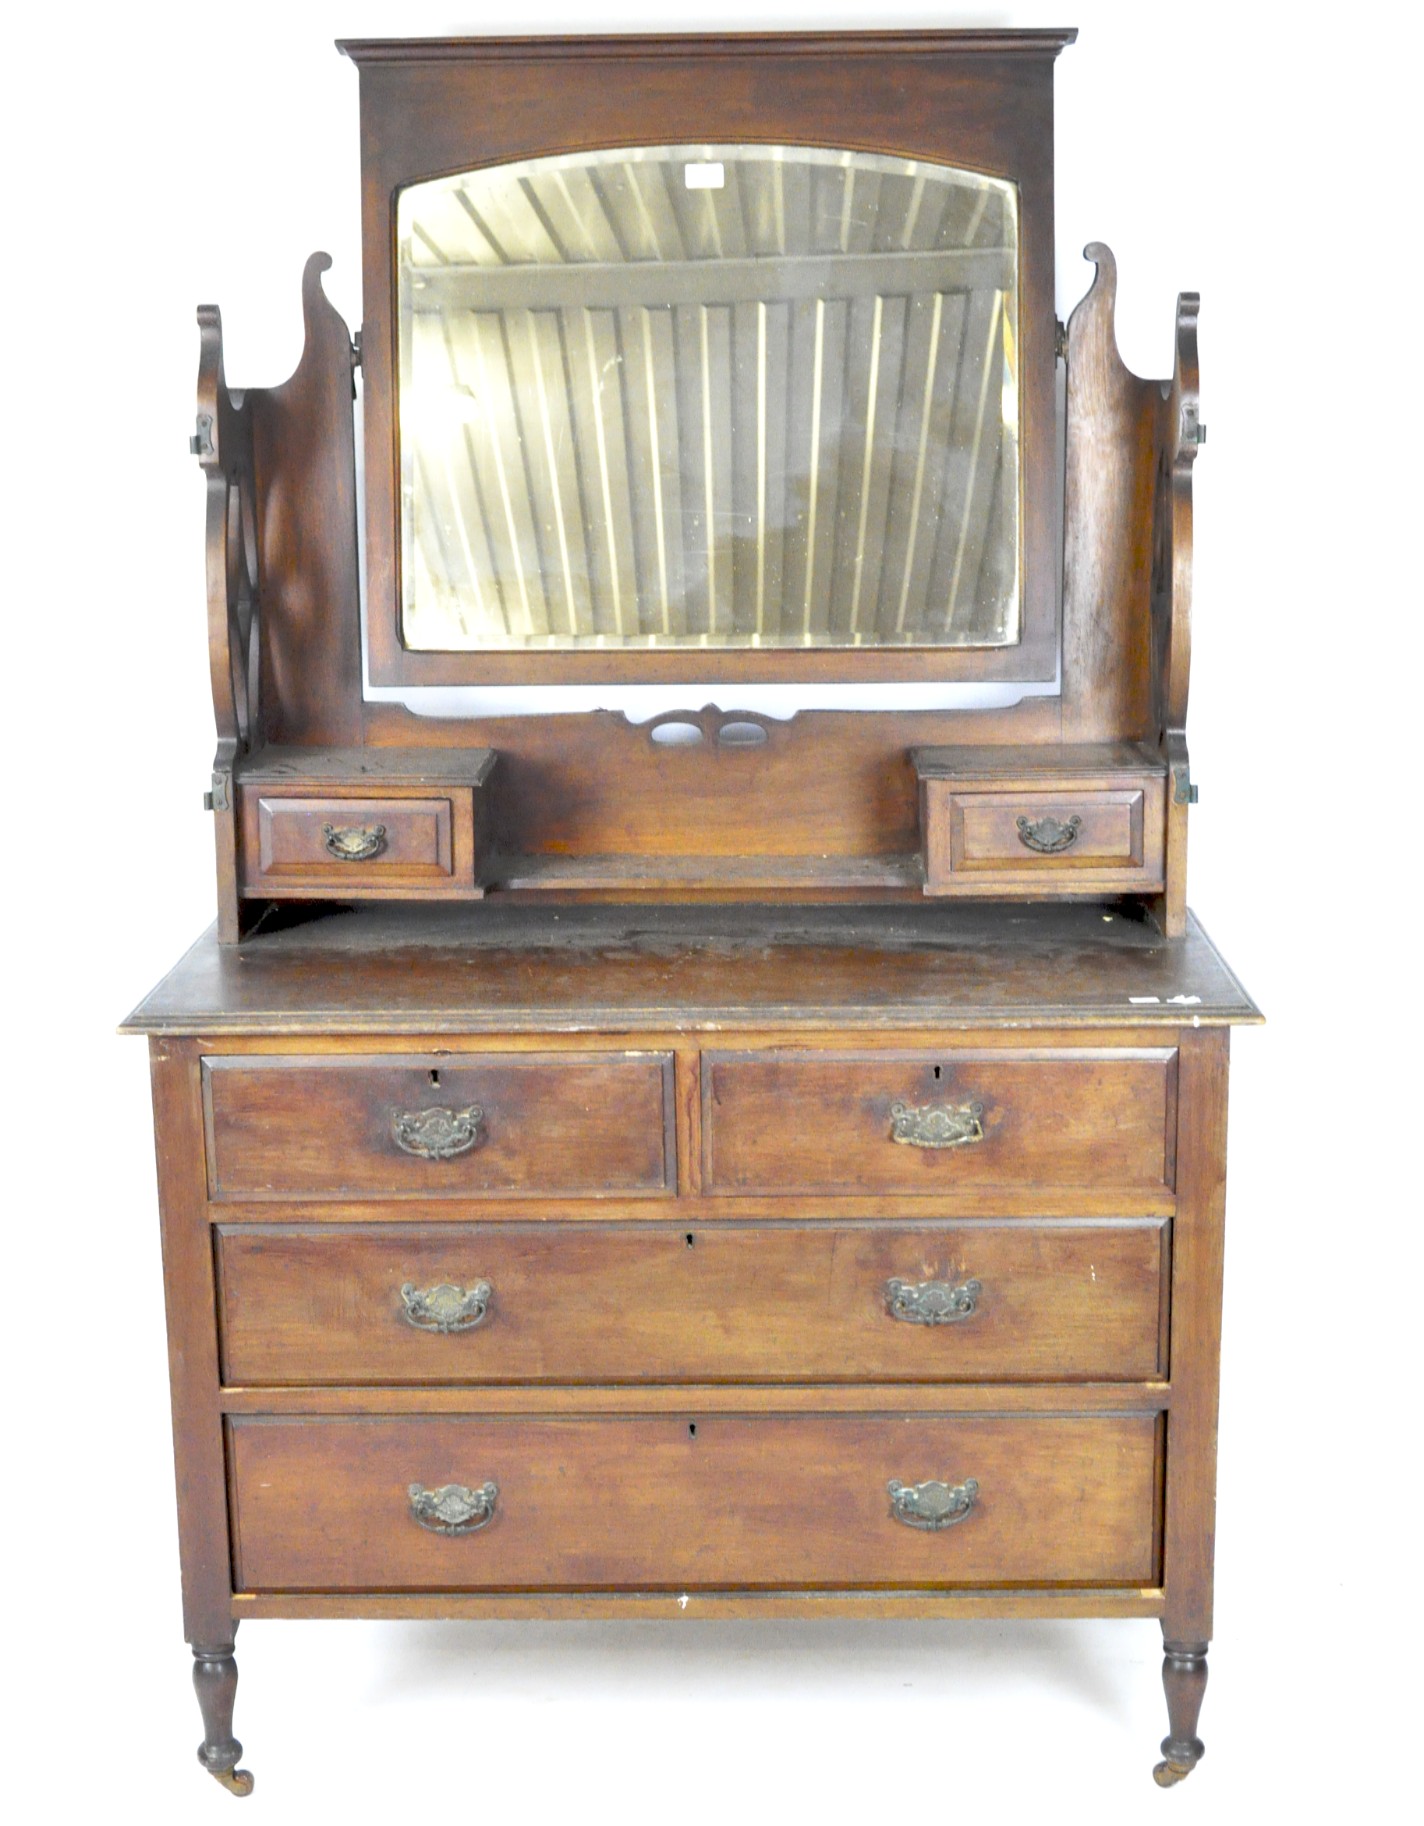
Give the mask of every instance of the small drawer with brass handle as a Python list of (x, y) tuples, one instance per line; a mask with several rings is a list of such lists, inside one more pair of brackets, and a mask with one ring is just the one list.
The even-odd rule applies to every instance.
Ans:
[(410, 1513), (419, 1526), (432, 1533), (448, 1536), (464, 1536), (484, 1528), (494, 1519), (499, 1488), (492, 1480), (476, 1488), (454, 1483), (434, 1488), (428, 1488), (412, 1482), (407, 1491)]
[[(690, 1411), (479, 1414), (234, 1415), (229, 1422), (236, 1573), (239, 1591), (347, 1592), (592, 1590), (877, 1589), (930, 1586), (1149, 1585), (1156, 1569), (1161, 1432), (1158, 1412), (1072, 1414), (1056, 1394), (1052, 1413), (971, 1414), (859, 1409), (805, 1403), (793, 1414), (709, 1407), (705, 1388)], [(946, 1481), (902, 1482), (906, 1468), (952, 1470)], [(430, 1474), (430, 1482), (410, 1483), (413, 1466)], [(468, 1478), (497, 1471), (497, 1484)]]
[(1176, 1053), (1170, 1048), (965, 1047), (933, 1052), (916, 1049), (709, 1051), (702, 1053), (702, 1191), (713, 1196), (793, 1194), (826, 1197), (905, 1193), (941, 1197), (972, 1188), (1110, 1188), (1146, 1192), (1171, 1188)]
[(1119, 891), (1140, 893), (1160, 889), (1164, 878), (1166, 827), (1165, 765), (1144, 761), (1139, 767), (1091, 777), (1025, 781), (1023, 785), (986, 776), (972, 781), (922, 776), (922, 832), (926, 894), (984, 897), (1018, 892), (1100, 896)]
[(448, 1334), (472, 1330), (483, 1324), (488, 1316), (493, 1295), (492, 1283), (481, 1278), (467, 1288), (444, 1282), (421, 1290), (408, 1280), (401, 1285), (400, 1292), (406, 1322), (419, 1330)]
[(206, 1060), (210, 1185), (215, 1199), (397, 1197), (467, 1198), (671, 1196), (677, 1183), (672, 1058), (668, 1052), (366, 1054), (354, 1051), (313, 1056), (220, 1055)]
[(411, 899), (466, 900), (482, 898), (489, 821), (484, 790), (497, 758), (487, 748), (323, 748), (267, 746), (241, 760), (234, 784), (238, 886), (243, 897), (287, 900), (334, 898), (354, 900)]
[[(244, 836), (246, 886), (288, 893), (306, 884), (325, 884), (329, 893), (341, 894), (384, 883), (391, 892), (425, 885), (454, 887), (456, 872), (456, 803), (448, 797), (409, 798), (295, 797), (268, 791), (243, 804), (255, 828)], [(255, 855), (247, 850), (249, 839), (255, 839)], [(461, 846), (466, 842), (461, 818)]]
[(973, 1510), (977, 1501), (980, 1487), (977, 1480), (971, 1478), (954, 1485), (932, 1480), (915, 1485), (906, 1485), (897, 1480), (890, 1480), (887, 1486), (892, 1517), (906, 1526), (930, 1532), (937, 1532), (964, 1521)]

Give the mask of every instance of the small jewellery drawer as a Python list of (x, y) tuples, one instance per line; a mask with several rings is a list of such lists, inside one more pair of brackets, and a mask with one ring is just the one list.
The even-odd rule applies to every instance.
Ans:
[(1144, 862), (1143, 792), (1138, 790), (1075, 794), (965, 794), (951, 800), (951, 867), (956, 870), (1026, 868), (1036, 872), (1088, 869), (1141, 869)]
[(404, 898), (466, 899), (482, 897), (480, 862), (488, 821), (483, 790), (497, 758), (487, 749), (268, 748), (242, 760), (236, 787), (238, 875), (242, 893), (251, 898), (372, 900)]
[(1029, 1186), (1159, 1191), (1172, 1186), (1176, 1054), (1173, 1049), (1147, 1049), (820, 1053), (703, 1053), (703, 1189), (711, 1193), (940, 1194), (962, 1187)]
[(1121, 763), (1097, 775), (1012, 779), (981, 772), (974, 778), (936, 775), (921, 762), (922, 818), (926, 892), (933, 895), (1047, 894), (1052, 895), (1154, 891), (1163, 884), (1166, 816), (1166, 771), (1160, 762), (1135, 768)]
[(258, 798), (259, 874), (267, 879), (295, 874), (320, 877), (333, 884), (366, 871), (386, 877), (448, 877), (452, 872), (452, 808), (449, 799), (381, 800), (264, 798)]
[(1156, 1575), (1157, 1416), (747, 1415), (692, 1411), (684, 1415), (572, 1417), (236, 1418), (229, 1420), (236, 1576), (239, 1590), (272, 1591), (921, 1586), (1150, 1584)]
[(228, 1226), (218, 1232), (224, 1380), (245, 1386), (558, 1382), (1146, 1379), (1160, 1374), (1165, 1225), (1150, 1220), (1096, 1225), (755, 1226), (717, 1223), (691, 1232), (658, 1225)]
[(410, 1195), (424, 1197), (666, 1194), (676, 1187), (671, 1054), (656, 1053), (489, 1054), (427, 1056), (215, 1057), (205, 1060), (210, 1188), (214, 1197)]

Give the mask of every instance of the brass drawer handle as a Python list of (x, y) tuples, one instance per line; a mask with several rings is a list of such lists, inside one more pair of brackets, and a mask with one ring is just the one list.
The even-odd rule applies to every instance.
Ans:
[(908, 1486), (892, 1479), (888, 1485), (892, 1517), (905, 1525), (927, 1531), (939, 1531), (965, 1520), (974, 1508), (979, 1491), (978, 1481), (968, 1478), (955, 1486), (934, 1480)]
[(973, 1316), (977, 1310), (977, 1300), (983, 1289), (979, 1279), (967, 1279), (958, 1283), (932, 1280), (920, 1283), (907, 1283), (897, 1278), (886, 1282), (884, 1293), (890, 1318), (910, 1323), (935, 1326), (960, 1322)]
[(414, 1482), (408, 1486), (408, 1497), (411, 1516), (420, 1526), (433, 1533), (448, 1536), (467, 1535), (487, 1526), (494, 1518), (498, 1489), (494, 1482), (488, 1481), (476, 1490), (456, 1483), (431, 1489)]
[(471, 1330), (482, 1324), (487, 1316), (492, 1295), (491, 1282), (481, 1279), (467, 1289), (447, 1283), (420, 1290), (410, 1281), (400, 1287), (406, 1321), (415, 1328), (446, 1334)]
[(956, 1106), (951, 1105), (914, 1107), (898, 1101), (891, 1105), (891, 1138), (894, 1142), (922, 1148), (944, 1149), (974, 1144), (985, 1139), (982, 1121), (983, 1105), (978, 1102)]
[(403, 1151), (425, 1159), (438, 1160), (453, 1158), (474, 1148), (480, 1140), (484, 1114), (481, 1106), (472, 1104), (461, 1110), (438, 1107), (417, 1111), (395, 1112), (392, 1121), (393, 1138)]
[(386, 826), (382, 824), (350, 827), (337, 827), (328, 823), (321, 826), (325, 849), (334, 859), (347, 862), (358, 862), (373, 859), (386, 848)]
[(1070, 848), (1079, 837), (1082, 821), (1080, 815), (1074, 814), (1065, 822), (1048, 815), (1034, 820), (1020, 815), (1016, 821), (1020, 842), (1035, 853), (1052, 854), (1060, 853)]

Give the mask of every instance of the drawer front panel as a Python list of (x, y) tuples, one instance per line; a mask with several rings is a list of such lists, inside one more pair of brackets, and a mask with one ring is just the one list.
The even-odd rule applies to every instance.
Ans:
[(327, 1226), (269, 1230), (243, 1225), (219, 1233), (224, 1380), (246, 1386), (559, 1382), (1148, 1379), (1158, 1374), (1165, 1226), (1146, 1221), (1108, 1225), (707, 1226), (693, 1233), (656, 1226)]
[(1140, 790), (1076, 795), (975, 794), (955, 796), (951, 811), (951, 866), (957, 870), (1014, 866), (1053, 871), (1100, 867), (1137, 868), (1143, 861), (1143, 796)]
[[(238, 1587), (253, 1591), (958, 1586), (1028, 1583), (1144, 1585), (1155, 1577), (1157, 1419), (1151, 1415), (1082, 1417), (718, 1416), (570, 1418), (233, 1419), (229, 1424)], [(903, 1486), (900, 1502), (931, 1514), (948, 1506), (946, 1525), (933, 1529), (896, 1519), (890, 1482)]]
[(672, 1193), (676, 1185), (671, 1054), (611, 1054), (410, 1056), (207, 1060), (209, 1175), (214, 1197), (411, 1195), (415, 1196), (616, 1195)]
[(710, 1193), (942, 1194), (958, 1187), (1031, 1186), (1161, 1191), (1171, 1186), (1175, 1083), (1174, 1050), (1107, 1051), (784, 1054), (703, 1054), (704, 1189)]
[(293, 878), (325, 882), (329, 892), (358, 888), (367, 883), (425, 882), (448, 880), (453, 874), (453, 810), (450, 798), (302, 798), (262, 795), (257, 798), (257, 882), (276, 885)]
[(1110, 781), (1061, 781), (1051, 789), (1004, 781), (968, 788), (946, 779), (928, 779), (923, 785), (922, 810), (927, 893), (937, 895), (1045, 894), (1059, 896), (1153, 891), (1163, 883), (1166, 815), (1165, 784), (1160, 772)]

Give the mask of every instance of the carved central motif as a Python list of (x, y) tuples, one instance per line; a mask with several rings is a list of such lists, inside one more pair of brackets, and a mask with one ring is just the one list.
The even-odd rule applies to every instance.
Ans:
[(910, 1323), (937, 1325), (959, 1322), (974, 1315), (983, 1285), (976, 1279), (969, 1279), (957, 1284), (939, 1281), (930, 1281), (914, 1284), (891, 1278), (886, 1284), (884, 1293), (890, 1317)]
[(939, 1531), (963, 1521), (973, 1509), (979, 1492), (978, 1480), (967, 1479), (953, 1486), (934, 1480), (910, 1487), (892, 1479), (887, 1486), (893, 1517), (908, 1526), (927, 1531)]
[(1017, 818), (1016, 825), (1020, 840), (1024, 846), (1037, 853), (1054, 854), (1064, 852), (1076, 842), (1082, 825), (1081, 815), (1074, 814), (1064, 822), (1049, 815), (1033, 820), (1021, 815)]
[(377, 824), (369, 826), (336, 827), (328, 823), (322, 826), (323, 841), (327, 852), (337, 860), (354, 862), (373, 859), (385, 849), (387, 832), (385, 824)]
[(493, 1519), (498, 1493), (497, 1485), (490, 1480), (477, 1489), (455, 1484), (429, 1489), (415, 1483), (408, 1486), (408, 1497), (412, 1518), (429, 1531), (450, 1536), (469, 1534), (485, 1526)]
[(480, 1325), (487, 1316), (492, 1293), (491, 1282), (481, 1279), (467, 1289), (446, 1282), (426, 1289), (419, 1289), (411, 1282), (404, 1283), (400, 1290), (406, 1320), (414, 1327), (446, 1334), (472, 1329)]
[(916, 1107), (897, 1101), (891, 1105), (891, 1139), (897, 1143), (923, 1148), (946, 1149), (978, 1143), (985, 1138), (982, 1122), (983, 1104), (978, 1102), (957, 1106), (949, 1105)]
[(426, 1159), (441, 1160), (451, 1158), (471, 1150), (480, 1140), (484, 1114), (481, 1106), (473, 1104), (461, 1110), (438, 1107), (417, 1111), (395, 1113), (392, 1122), (393, 1137), (403, 1151)]

